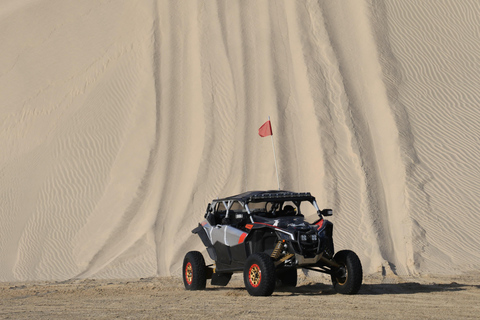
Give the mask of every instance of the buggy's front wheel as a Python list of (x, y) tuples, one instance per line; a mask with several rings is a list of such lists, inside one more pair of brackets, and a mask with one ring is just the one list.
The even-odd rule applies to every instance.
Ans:
[(332, 272), (331, 277), (334, 288), (336, 292), (343, 294), (356, 294), (359, 290), (361, 286), (363, 277), (363, 273), (361, 263), (357, 255), (353, 251), (347, 250), (343, 250), (336, 253), (334, 257), (334, 261), (341, 266), (338, 268), (332, 268)]
[(247, 258), (244, 268), (244, 280), (245, 286), (249, 294), (253, 296), (269, 296), (274, 292), (276, 277), (274, 264), (270, 256), (264, 253), (256, 253)]
[(186, 290), (201, 290), (205, 289), (206, 285), (206, 267), (205, 262), (203, 256), (200, 252), (196, 251), (191, 251), (186, 254), (184, 259), (183, 266), (183, 279), (184, 285)]

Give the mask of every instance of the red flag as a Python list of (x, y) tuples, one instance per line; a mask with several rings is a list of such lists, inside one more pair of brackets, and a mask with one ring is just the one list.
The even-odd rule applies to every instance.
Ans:
[(272, 130), (271, 124), (270, 120), (268, 120), (259, 128), (258, 132), (261, 137), (265, 137), (268, 136), (273, 135)]

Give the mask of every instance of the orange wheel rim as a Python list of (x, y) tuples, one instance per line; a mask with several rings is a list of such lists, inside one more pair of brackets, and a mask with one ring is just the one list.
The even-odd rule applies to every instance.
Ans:
[(192, 266), (190, 262), (188, 262), (185, 269), (185, 276), (186, 282), (190, 285), (192, 284), (193, 278), (193, 270)]
[(261, 271), (258, 265), (256, 264), (252, 264), (249, 270), (249, 280), (250, 284), (254, 287), (258, 287), (260, 285), (261, 279)]

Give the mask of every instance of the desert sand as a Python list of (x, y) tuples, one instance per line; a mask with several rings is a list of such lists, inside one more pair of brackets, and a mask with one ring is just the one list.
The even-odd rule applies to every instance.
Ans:
[[(477, 0), (447, 1), (386, 0), (298, 1), (149, 1), (145, 0), (103, 1), (5, 0), (0, 4), (0, 272), (3, 294), (10, 295), (5, 311), (40, 298), (29, 283), (47, 281), (45, 296), (55, 297), (60, 291), (74, 296), (77, 280), (92, 299), (104, 285), (107, 293), (124, 283), (94, 285), (82, 281), (149, 278), (158, 289), (151, 297), (168, 299), (169, 286), (174, 286), (172, 300), (188, 299), (194, 295), (181, 291), (176, 282), (185, 253), (193, 249), (205, 252), (200, 240), (190, 232), (202, 219), (208, 201), (250, 190), (275, 189), (277, 184), (270, 138), (260, 138), (256, 130), (271, 116), (278, 162), (281, 189), (312, 192), (321, 207), (333, 209), (335, 249), (353, 249), (361, 259), (365, 276), (389, 276), (406, 279), (445, 276), (445, 287), (427, 283), (417, 288), (413, 279), (399, 287), (369, 284), (363, 296), (347, 301), (389, 301), (393, 298), (413, 304), (429, 295), (466, 304), (470, 296), (478, 299), (478, 276), (469, 276), (451, 289), (449, 279), (477, 272), (480, 267), (479, 169), (480, 157), (480, 4)], [(329, 296), (330, 288), (306, 286), (293, 297), (303, 303), (320, 299), (337, 306), (349, 298)], [(197, 306), (211, 294), (219, 298), (239, 295), (256, 304), (239, 289), (203, 292)], [(138, 280), (130, 289), (135, 296), (144, 286)], [(116, 298), (106, 297), (108, 303), (117, 303)], [(281, 306), (286, 297), (274, 299)], [(376, 294), (390, 289), (394, 294)], [(462, 309), (466, 318), (471, 311)]]
[(200, 318), (221, 319), (478, 319), (479, 312), (480, 286), (479, 275), (475, 274), (452, 277), (447, 276), (409, 279), (368, 276), (359, 294), (353, 296), (337, 295), (328, 281), (306, 278), (300, 273), (299, 285), (294, 290), (278, 288), (271, 297), (253, 297), (248, 295), (240, 278), (234, 277), (227, 287), (212, 287), (208, 285), (205, 291), (185, 291), (180, 278), (170, 277), (115, 280), (73, 280), (55, 283), (49, 282), (0, 284), (0, 319), (7, 319), (172, 319)]

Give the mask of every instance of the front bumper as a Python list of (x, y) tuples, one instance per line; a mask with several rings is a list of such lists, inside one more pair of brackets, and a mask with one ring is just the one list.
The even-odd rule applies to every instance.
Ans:
[(305, 266), (309, 266), (317, 264), (322, 258), (323, 257), (323, 253), (313, 256), (315, 257), (307, 258), (300, 254), (296, 253), (295, 256), (296, 261), (296, 265), (300, 267)]
[(337, 268), (341, 266), (334, 261), (334, 260), (326, 258), (323, 254), (323, 252), (311, 258), (306, 258), (303, 256), (299, 254), (295, 254), (296, 263), (297, 267), (307, 267), (318, 266), (320, 261), (320, 265), (325, 265), (331, 267)]

